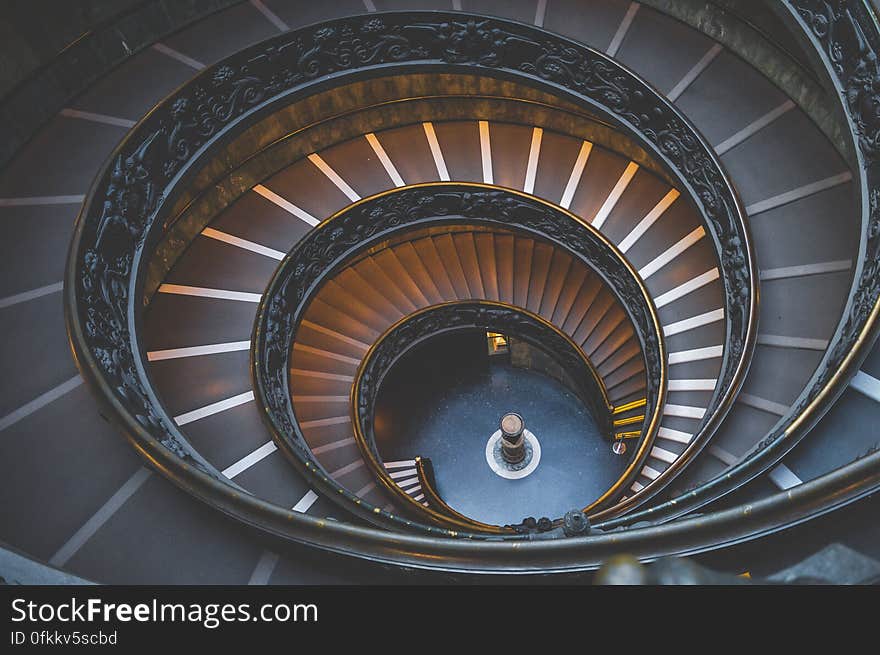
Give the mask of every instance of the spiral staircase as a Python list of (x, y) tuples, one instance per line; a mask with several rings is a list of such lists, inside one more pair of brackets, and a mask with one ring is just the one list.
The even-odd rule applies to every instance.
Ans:
[[(225, 2), (142, 43), (74, 96), (11, 157), (0, 174), (2, 238), (0, 445), (4, 467), (0, 540), (10, 549), (78, 578), (111, 583), (324, 583), (434, 581), (511, 574), (587, 576), (611, 555), (697, 555), (733, 570), (749, 567), (749, 547), (784, 551), (797, 531), (821, 530), (825, 541), (854, 539), (868, 556), (880, 550), (864, 522), (821, 517), (871, 516), (880, 479), (880, 356), (874, 344), (878, 298), (877, 80), (880, 31), (874, 9), (860, 0), (768, 2), (748, 13), (734, 3), (539, 0), (453, 1)], [(514, 335), (558, 360), (598, 423), (615, 482), (558, 513), (487, 524), (444, 502), (445, 471), (399, 433), (390, 447), (375, 413), (384, 380), (414, 346), (453, 328)]]

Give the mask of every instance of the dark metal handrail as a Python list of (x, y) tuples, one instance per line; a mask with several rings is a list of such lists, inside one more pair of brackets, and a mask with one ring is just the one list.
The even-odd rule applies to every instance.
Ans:
[(737, 362), (738, 366), (725, 366), (711, 410), (720, 417), (739, 385), (754, 338), (755, 274), (741, 209), (712, 152), (680, 114), (643, 81), (600, 53), (537, 29), (501, 20), (453, 14), (412, 12), (347, 18), (286, 34), (245, 51), (204, 72), (147, 116), (117, 150), (113, 162), (94, 186), (75, 233), (69, 271), (69, 315), (79, 360), (98, 377), (109, 381), (104, 390), (116, 399), (163, 443), (219, 479), (219, 475), (190, 448), (152, 393), (135, 334), (140, 312), (138, 286), (144, 254), (165, 228), (157, 219), (208, 147), (253, 114), (300, 93), (339, 81), (347, 74), (366, 75), (443, 66), (530, 79), (587, 103), (633, 133), (665, 163), (695, 199), (719, 251), (727, 253), (722, 262), (728, 335), (725, 362)]
[[(275, 441), (281, 449), (317, 490), (366, 520), (383, 525), (428, 529), (415, 521), (387, 511), (360, 498), (334, 480), (314, 457), (293, 410), (289, 382), (290, 356), (295, 336), (308, 306), (324, 284), (360, 254), (398, 235), (432, 226), (483, 225), (505, 230), (520, 232), (563, 249), (599, 276), (625, 311), (640, 343), (646, 374), (645, 431), (623, 477), (599, 499), (605, 503), (638, 473), (657, 431), (666, 388), (667, 370), (662, 331), (650, 296), (637, 273), (610, 242), (594, 228), (583, 224), (577, 217), (526, 194), (473, 183), (426, 183), (378, 194), (345, 208), (303, 238), (279, 265), (262, 298), (257, 315), (252, 342), (252, 371), (255, 392)], [(357, 405), (358, 424), (365, 425), (371, 420), (371, 409)], [(460, 315), (453, 312), (446, 320)]]
[[(184, 170), (197, 163), (199, 151), (245, 116), (290, 90), (281, 79), (274, 82), (277, 95), (271, 97), (262, 81), (220, 65), (199, 76), (200, 89), (217, 103), (198, 100), (183, 90), (169, 101), (173, 113), (153, 112), (117, 150), (112, 164), (97, 182), (78, 222), (67, 273), (65, 297), (71, 336), (79, 366), (138, 448), (172, 479), (221, 509), (268, 530), (325, 547), (399, 563), (419, 561), (418, 553), (408, 556), (397, 548), (410, 537), (388, 534), (291, 515), (257, 499), (233, 497), (227, 484), (193, 457), (149, 388), (136, 336), (138, 278), (143, 250), (161, 228), (156, 220)], [(763, 452), (780, 451), (810, 428), (843, 390), (876, 336), (880, 262), (880, 191), (876, 168), (877, 100), (872, 91), (878, 53), (878, 29), (872, 14), (863, 3), (842, 9), (818, 2), (793, 2), (786, 5), (815, 48), (823, 52), (829, 74), (841, 93), (859, 152), (863, 212), (862, 239), (853, 288), (845, 304), (845, 316), (807, 392), (796, 405), (795, 421), (760, 445), (763, 451), (733, 471), (733, 481), (747, 479), (768, 461)], [(440, 31), (431, 49), (419, 54), (438, 56), (419, 61), (529, 77), (578, 95), (579, 55), (590, 50), (534, 29), (497, 20), (436, 14), (408, 14), (357, 19), (364, 29), (368, 20), (378, 20), (370, 45), (350, 46), (341, 62), (326, 46), (334, 34), (317, 30), (308, 45), (292, 45), (290, 34), (272, 41), (275, 45), (245, 52), (259, 64), (281, 58), (283, 41), (301, 55), (289, 74), (306, 86), (319, 81), (322, 69), (334, 78), (352, 67), (352, 56), (365, 68), (402, 66), (405, 61), (399, 35), (382, 30), (393, 17), (399, 27), (418, 20)], [(649, 558), (660, 552), (693, 552), (727, 541), (747, 538), (808, 518), (877, 489), (880, 455), (873, 454), (809, 483), (751, 506), (749, 517), (738, 508), (665, 526), (628, 530), (616, 537), (640, 545), (636, 553)], [(663, 104), (645, 113), (630, 110), (631, 90), (607, 83), (607, 105), (589, 99), (625, 127), (634, 129), (679, 177), (693, 173), (698, 185), (685, 184), (688, 190), (706, 191), (703, 163), (714, 170), (718, 161), (710, 154), (691, 160), (690, 151), (705, 146), (683, 120), (671, 131), (654, 129), (677, 112)], [(411, 542), (425, 553), (463, 554), (462, 547), (485, 553), (486, 559), (463, 570), (504, 568), (492, 555), (498, 551), (465, 541), (456, 547), (425, 538)], [(530, 554), (524, 570), (538, 566), (558, 571), (568, 565), (551, 563), (552, 554), (574, 553), (553, 543), (522, 544)], [(745, 293), (742, 304), (754, 309), (754, 264), (747, 254), (738, 288)], [(510, 69), (508, 56), (522, 39), (535, 55), (531, 69)], [(726, 242), (729, 263), (737, 263), (742, 242)], [(747, 351), (753, 342), (753, 324), (749, 319), (742, 344)], [(720, 483), (706, 485), (701, 497), (717, 497)], [(703, 194), (701, 204), (721, 211), (711, 194)], [(599, 539), (578, 539), (585, 555)], [(604, 70), (611, 70), (607, 61), (591, 53)], [(738, 279), (722, 266), (724, 282)], [(466, 22), (462, 34), (456, 36), (455, 21)], [(686, 545), (679, 530), (690, 529)], [(586, 556), (572, 567), (588, 566)], [(355, 24), (353, 18), (332, 25)], [(683, 130), (685, 141), (672, 137)], [(491, 39), (496, 28), (502, 39)]]

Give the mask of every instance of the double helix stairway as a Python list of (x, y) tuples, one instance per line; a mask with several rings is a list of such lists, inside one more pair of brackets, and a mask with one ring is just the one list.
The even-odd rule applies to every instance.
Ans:
[[(658, 522), (762, 502), (872, 456), (879, 443), (870, 426), (880, 411), (880, 356), (866, 337), (848, 346), (867, 357), (849, 381), (817, 378), (850, 313), (865, 325), (868, 315), (855, 312), (849, 296), (871, 252), (862, 234), (861, 208), (869, 200), (856, 157), (829, 136), (828, 119), (785, 79), (805, 79), (819, 90), (818, 74), (732, 13), (727, 18), (763, 48), (776, 53), (784, 73), (772, 81), (731, 40), (718, 40), (646, 2), (543, 0), (453, 2), (450, 6), (390, 1), (317, 3), (268, 0), (234, 3), (135, 54), (72, 100), (0, 172), (2, 239), (0, 442), (3, 452), (1, 540), (24, 553), (79, 576), (106, 582), (314, 582), (398, 580), (398, 570), (327, 552), (357, 553), (357, 544), (328, 536), (317, 550), (294, 542), (320, 542), (310, 531), (283, 541), (278, 528), (243, 519), (234, 506), (206, 507), (204, 487), (175, 472), (143, 442), (127, 445), (105, 402), (99, 410), (72, 357), (62, 301), (75, 291), (62, 283), (76, 215), (107, 160), (153, 106), (200, 74), (216, 76), (215, 63), (268, 38), (321, 21), (389, 10), (432, 9), (498, 16), (568, 37), (622, 63), (677, 109), (712, 148), (744, 214), (757, 286), (754, 346), (733, 389), (718, 382), (735, 369), (726, 277), (732, 257), (699, 207), (700, 195), (669, 173), (666, 164), (591, 109), (582, 114), (561, 91), (558, 106), (546, 108), (547, 95), (510, 99), (488, 81), (471, 98), (426, 87), (424, 104), (386, 103), (375, 114), (341, 116), (328, 132), (292, 132), (297, 154), (276, 154), (257, 179), (227, 171), (201, 186), (207, 196), (213, 183), (223, 198), (158, 257), (138, 322), (144, 379), (196, 457), (235, 495), (282, 513), (361, 530), (406, 530), (398, 523), (370, 525), (370, 517), (330, 494), (309, 471), (293, 464), (255, 385), (255, 331), (267, 290), (288, 256), (355, 206), (412, 189), (462, 185), (535, 199), (591, 229), (621, 256), (645, 290), (662, 336), (666, 381), (658, 396), (658, 422), (624, 423), (607, 436), (649, 443), (631, 476), (610, 505), (592, 519), (599, 532)], [(575, 253), (532, 233), (461, 223), (421, 229), (374, 244), (334, 269), (308, 299), (286, 360), (290, 405), (316, 469), (356, 498), (396, 516), (399, 507), (365, 460), (354, 428), (353, 387), (372, 345), (399, 321), (432, 306), (478, 300), (518, 307), (552, 325), (585, 353), (603, 382), (609, 406), (626, 408), (647, 395), (644, 350), (624, 304)], [(412, 482), (416, 461), (383, 462), (417, 504), (427, 502)], [(831, 409), (805, 417), (804, 398), (827, 397)], [(354, 86), (339, 102), (371, 104)], [(723, 545), (740, 536), (696, 537)], [(768, 434), (793, 435), (769, 448)], [(643, 416), (638, 404), (618, 418)], [(396, 563), (372, 550), (367, 559)], [(688, 553), (685, 535), (672, 550)], [(448, 70), (450, 89), (463, 83)]]
[[(407, 240), (368, 254), (333, 277), (309, 305), (293, 343), (290, 369), (293, 407), (311, 449), (326, 470), (346, 476), (346, 486), (357, 489), (356, 496), (378, 492), (372, 470), (351, 466), (362, 461), (351, 423), (350, 401), (358, 372), (373, 343), (406, 316), (437, 305), (474, 300), (522, 308), (566, 334), (591, 362), (601, 383), (603, 405), (614, 412), (615, 420), (640, 436), (646, 390), (645, 369), (638, 340), (624, 310), (598, 276), (563, 251), (531, 238), (508, 233), (447, 229), (440, 233), (423, 236), (409, 235)], [(391, 473), (392, 478), (412, 479), (406, 470)]]

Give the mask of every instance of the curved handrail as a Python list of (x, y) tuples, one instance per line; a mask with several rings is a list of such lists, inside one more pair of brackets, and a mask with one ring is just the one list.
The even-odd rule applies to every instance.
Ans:
[[(473, 183), (439, 183), (420, 184), (388, 191), (361, 200), (335, 214), (303, 238), (278, 266), (261, 300), (257, 314), (251, 348), (253, 387), (275, 441), (291, 462), (319, 489), (351, 512), (373, 522), (395, 525), (403, 519), (363, 500), (331, 478), (313, 456), (294, 412), (289, 391), (290, 355), (295, 336), (307, 308), (323, 284), (358, 255), (392, 237), (416, 229), (438, 225), (487, 225), (536, 237), (566, 251), (599, 276), (623, 308), (635, 330), (645, 362), (647, 403), (645, 435), (622, 477), (590, 507), (594, 508), (610, 501), (628, 479), (637, 474), (658, 429), (666, 390), (667, 364), (662, 331), (651, 296), (635, 270), (606, 237), (574, 215), (524, 193)], [(418, 526), (414, 521), (406, 521), (409, 527)]]
[[(205, 71), (146, 116), (114, 153), (112, 163), (95, 183), (75, 231), (68, 271), (68, 314), (73, 344), (88, 379), (110, 381), (98, 386), (115, 410), (141, 417), (136, 421), (146, 432), (138, 437), (149, 440), (154, 429), (159, 440), (219, 479), (219, 473), (195, 454), (152, 392), (135, 333), (140, 314), (138, 286), (145, 252), (165, 227), (158, 218), (175, 191), (210, 145), (249, 116), (306, 90), (319, 88), (353, 71), (363, 75), (422, 65), (426, 71), (437, 65), (522, 77), (567, 93), (601, 111), (636, 134), (691, 191), (715, 241), (739, 255), (722, 264), (727, 292), (728, 358), (740, 355), (738, 367), (724, 367), (739, 382), (754, 338), (753, 322), (756, 278), (742, 212), (710, 149), (675, 109), (644, 82), (600, 53), (537, 29), (502, 20), (455, 14), (410, 12), (346, 18), (286, 34), (249, 49)], [(729, 401), (738, 386), (723, 378), (715, 397)]]
[(417, 478), (429, 508), (433, 508), (443, 514), (465, 524), (471, 524), (476, 531), (492, 531), (497, 530), (498, 526), (478, 522), (462, 514), (447, 504), (436, 490), (436, 483), (432, 461), (428, 458), (418, 456), (414, 459)]
[[(497, 74), (516, 75), (563, 90), (592, 104), (638, 135), (668, 166), (690, 191), (700, 190), (698, 203), (712, 226), (718, 218), (725, 248), (738, 272), (722, 277), (733, 285), (727, 299), (738, 298), (743, 312), (728, 312), (728, 321), (735, 321), (735, 350), (744, 353), (754, 347), (755, 271), (738, 203), (709, 148), (672, 106), (656, 97), (647, 85), (597, 52), (540, 30), (495, 19), (438, 13), (374, 15), (337, 21), (331, 25), (359, 28), (349, 33), (342, 59), (337, 38), (323, 29), (305, 28), (239, 54), (248, 65), (237, 71), (222, 63), (197, 76), (197, 85), (178, 92), (144, 119), (118, 148), (94, 185), (77, 223), (65, 278), (65, 312), (78, 367), (139, 451), (167, 476), (201, 498), (251, 524), (267, 521), (266, 529), (334, 548), (314, 530), (322, 521), (286, 513), (283, 530), (270, 504), (232, 492), (229, 483), (193, 453), (150, 388), (136, 334), (140, 313), (138, 292), (144, 254), (163, 227), (160, 218), (168, 200), (211, 144), (253, 114), (297, 91), (311, 89), (350, 70), (389, 70), (410, 62), (399, 33), (413, 17), (441, 32), (428, 39), (431, 49), (409, 51), (421, 64), (469, 67)], [(363, 548), (373, 550), (391, 537), (381, 532), (360, 533), (352, 526), (334, 526), (334, 534), (364, 537)], [(289, 78), (259, 78), (268, 62), (291, 62)], [(731, 398), (739, 384), (727, 384), (725, 393)], [(744, 364), (730, 376), (741, 383)], [(696, 173), (694, 186), (686, 179)]]
[[(364, 459), (384, 488), (417, 513), (426, 514), (440, 524), (450, 515), (449, 511), (435, 514), (430, 506), (426, 509), (401, 489), (386, 471), (377, 447), (374, 422), (376, 402), (384, 379), (396, 363), (414, 348), (438, 334), (473, 328), (516, 336), (550, 351), (573, 377), (579, 388), (577, 393), (586, 403), (595, 421), (610, 432), (612, 407), (608, 403), (602, 379), (585, 353), (563, 332), (541, 317), (521, 308), (495, 301), (463, 300), (429, 306), (403, 317), (376, 339), (362, 359), (352, 386), (351, 399), (354, 437)], [(465, 521), (472, 523), (474, 529), (482, 529), (487, 525), (455, 512), (451, 516), (459, 529)], [(623, 489), (638, 466), (633, 462), (616, 486)], [(503, 526), (491, 526), (491, 531), (510, 532)], [(639, 450), (646, 453), (650, 443), (646, 443)], [(647, 439), (651, 434), (643, 431), (642, 438)], [(652, 402), (656, 413), (660, 405)], [(561, 526), (561, 518), (554, 523)]]

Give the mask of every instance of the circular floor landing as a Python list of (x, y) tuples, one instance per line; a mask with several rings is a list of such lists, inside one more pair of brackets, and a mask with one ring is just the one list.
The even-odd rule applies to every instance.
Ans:
[[(381, 418), (377, 413), (377, 443), (385, 461), (429, 457), (433, 462), (438, 491), (443, 499), (457, 511), (479, 521), (496, 524), (518, 523), (527, 516), (559, 518), (569, 509), (580, 508), (597, 498), (616, 480), (625, 467), (625, 459), (614, 455), (580, 400), (558, 381), (536, 372), (515, 368), (505, 363), (492, 362), (485, 366), (460, 367), (442, 372), (433, 367), (429, 375), (413, 375), (414, 370), (402, 371), (382, 387)], [(524, 418), (526, 427), (540, 439), (541, 455), (539, 464), (527, 477), (505, 480), (489, 467), (486, 456), (487, 436), (497, 431), (499, 418), (507, 412), (516, 412)]]

